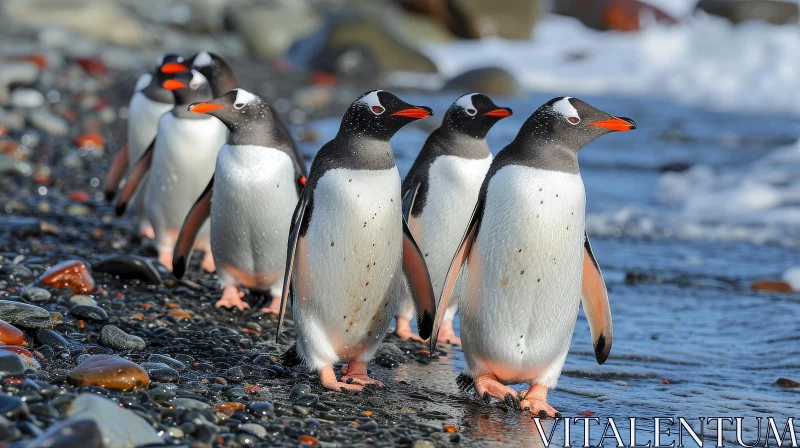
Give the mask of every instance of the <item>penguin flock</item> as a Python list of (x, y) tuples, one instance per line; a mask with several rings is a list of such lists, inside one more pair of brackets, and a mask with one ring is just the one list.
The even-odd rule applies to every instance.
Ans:
[[(104, 190), (120, 217), (130, 205), (140, 219), (140, 235), (155, 239), (159, 261), (182, 279), (194, 249), (203, 251), (202, 269), (216, 271), (222, 293), (216, 307), (245, 309), (256, 306), (278, 315), (278, 338), (289, 308), (297, 330), (297, 341), (283, 357), (286, 364), (303, 363), (318, 373), (322, 386), (333, 391), (356, 391), (380, 383), (368, 375), (367, 364), (396, 317), (396, 333), (403, 338), (428, 342), (432, 354), (439, 340), (463, 347), (467, 369), (456, 379), (462, 390), (475, 390), (488, 404), (493, 397), (540, 416), (556, 417), (558, 413), (547, 401), (547, 391), (555, 386), (566, 359), (581, 302), (589, 322), (596, 359), (602, 365), (610, 354), (613, 333), (607, 290), (585, 228), (585, 192), (576, 155), (583, 146), (605, 134), (636, 129), (634, 121), (603, 112), (576, 98), (558, 96), (541, 106), (524, 123), (515, 139), (493, 157), (485, 137), (494, 125), (513, 113), (479, 92), (460, 96), (446, 111), (441, 126), (430, 134), (405, 179), (401, 179), (389, 140), (407, 124), (433, 115), (431, 108), (409, 104), (385, 90), (372, 90), (358, 97), (346, 110), (337, 135), (319, 149), (308, 171), (288, 128), (268, 102), (240, 87), (231, 67), (218, 55), (202, 51), (188, 59), (170, 53), (159, 58), (152, 73), (141, 75), (129, 104), (128, 142), (111, 163)], [(527, 383), (530, 389), (519, 394), (507, 384)], [(459, 339), (452, 326), (456, 311), (461, 314)], [(333, 365), (345, 363), (338, 376)], [(417, 335), (410, 326), (415, 318)]]

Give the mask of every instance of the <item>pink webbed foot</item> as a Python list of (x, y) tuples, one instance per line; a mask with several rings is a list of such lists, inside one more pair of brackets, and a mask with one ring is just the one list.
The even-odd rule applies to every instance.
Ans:
[(396, 319), (396, 327), (395, 334), (402, 339), (405, 340), (424, 341), (421, 337), (412, 331), (409, 319), (402, 317), (397, 316)]
[(149, 239), (155, 239), (155, 234), (153, 226), (146, 220), (143, 219), (139, 226), (139, 236)]
[(215, 306), (218, 308), (232, 308), (234, 307), (242, 311), (249, 308), (249, 304), (243, 301), (244, 293), (239, 291), (236, 286), (230, 285), (232, 286), (226, 286), (223, 290), (222, 298), (216, 302)]
[(160, 250), (158, 254), (158, 259), (160, 263), (170, 271), (172, 271), (173, 263), (173, 251), (164, 251)]
[(203, 259), (201, 263), (201, 268), (210, 273), (216, 271), (215, 263), (211, 252), (208, 248), (204, 253)]
[(270, 305), (261, 309), (262, 312), (275, 315), (279, 315), (281, 307), (281, 298), (277, 296), (273, 296)]
[(438, 341), (447, 343), (453, 345), (460, 346), (462, 345), (461, 340), (456, 334), (453, 327), (453, 320), (443, 320), (441, 326), (439, 333)]
[(383, 384), (379, 381), (371, 378), (367, 375), (366, 361), (355, 360), (349, 362), (346, 370), (342, 369), (344, 375), (341, 379), (343, 382), (359, 384), (360, 385), (376, 385), (383, 388)]
[(321, 385), (326, 389), (338, 392), (357, 391), (363, 391), (363, 385), (357, 384), (351, 384), (339, 381), (337, 379), (332, 366), (330, 365), (323, 368), (319, 373)]
[(474, 379), (474, 383), (476, 391), (481, 398), (489, 405), (490, 400), (490, 396), (506, 402), (507, 404), (516, 408), (520, 407), (519, 397), (516, 391), (509, 387), (500, 383), (494, 375), (490, 374), (483, 374)]
[(530, 385), (529, 391), (519, 394), (522, 399), (520, 403), (520, 408), (523, 410), (528, 410), (533, 414), (541, 418), (554, 418), (562, 416), (558, 411), (547, 403), (547, 395), (548, 391), (547, 387), (538, 384)]

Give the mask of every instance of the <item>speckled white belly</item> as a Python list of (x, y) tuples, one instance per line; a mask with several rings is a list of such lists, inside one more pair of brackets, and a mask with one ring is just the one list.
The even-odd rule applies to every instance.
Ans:
[(238, 146), (224, 145), (217, 157), (211, 209), (211, 246), (222, 288), (232, 284), (264, 291), (273, 287), (276, 295), (280, 292), (285, 266), (287, 242), (292, 215), (298, 199), (293, 161), (285, 152), (276, 149), (257, 146)]
[(468, 261), (466, 297), (461, 304), (461, 334), (469, 374), (492, 372), (503, 382), (535, 382), (553, 388), (559, 375), (569, 347), (580, 301), (585, 221), (585, 191), (580, 175), (513, 165), (500, 169), (490, 181), (482, 222)]
[(306, 235), (299, 239), (294, 277), (294, 293), (293, 312), (298, 332), (299, 347), (309, 366), (317, 369), (341, 359), (347, 360), (368, 358), (386, 334), (397, 299), (402, 292), (402, 216), (400, 198), (400, 180), (397, 168), (385, 170), (364, 170), (334, 169), (327, 172), (319, 180), (313, 193), (313, 209)]
[[(159, 246), (174, 246), (174, 232), (180, 229), (186, 216), (209, 182), (214, 172), (217, 154), (227, 137), (227, 129), (218, 119), (211, 117), (204, 119), (177, 119), (171, 113), (161, 116), (149, 181), (145, 193), (145, 208), (147, 216), (153, 225)], [(209, 224), (205, 224), (200, 234), (207, 234)]]

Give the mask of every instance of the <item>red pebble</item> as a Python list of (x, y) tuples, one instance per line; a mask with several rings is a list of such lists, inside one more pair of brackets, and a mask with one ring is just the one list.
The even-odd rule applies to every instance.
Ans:
[(581, 415), (585, 417), (590, 417), (594, 415), (594, 413), (590, 411), (583, 411)]
[(671, 383), (667, 380), (662, 380), (662, 384), (664, 385), (668, 385)]
[(79, 190), (78, 191), (74, 191), (69, 194), (69, 199), (79, 202), (85, 202), (89, 200), (90, 196), (87, 192)]
[(90, 75), (95, 76), (99, 76), (106, 75), (109, 71), (108, 67), (102, 60), (94, 58), (79, 58), (75, 61), (80, 67)]
[(10, 346), (0, 346), (0, 350), (6, 350), (16, 354), (20, 356), (23, 356), (29, 358), (34, 358), (32, 354), (26, 349), (21, 347), (8, 345)]
[(3, 321), (0, 321), (0, 342), (4, 344), (15, 345), (27, 346), (28, 345), (24, 338), (24, 333), (20, 330), (12, 325), (7, 323)]
[(76, 146), (91, 149), (103, 147), (104, 143), (104, 138), (100, 134), (92, 132), (87, 132), (82, 134), (81, 134), (75, 138), (74, 142)]
[(68, 289), (72, 289), (73, 295), (81, 293), (84, 294), (93, 292), (95, 289), (95, 282), (85, 264), (78, 260), (69, 260), (57, 264), (46, 271), (39, 279), (42, 284), (59, 288)]
[(322, 86), (332, 86), (336, 85), (336, 79), (335, 75), (325, 72), (318, 71), (311, 74), (310, 79), (310, 83), (315, 85)]

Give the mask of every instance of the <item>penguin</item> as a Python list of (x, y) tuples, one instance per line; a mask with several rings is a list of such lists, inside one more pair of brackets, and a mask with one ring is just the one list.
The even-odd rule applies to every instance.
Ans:
[[(446, 309), (460, 270), (465, 265), (466, 292), (460, 304), (461, 331), (466, 368), (458, 383), (464, 389), (472, 387), (488, 402), (491, 397), (502, 399), (541, 416), (556, 416), (558, 412), (547, 403), (547, 391), (556, 385), (568, 352), (581, 300), (590, 326), (596, 360), (602, 365), (609, 355), (612, 342), (612, 324), (607, 292), (602, 274), (585, 230), (585, 191), (578, 164), (578, 152), (583, 146), (608, 133), (637, 129), (633, 120), (608, 114), (576, 98), (558, 97), (547, 102), (529, 117), (514, 140), (496, 155), (484, 180), (468, 226), (449, 268), (438, 306)], [(528, 391), (519, 395), (506, 384), (529, 383)], [(440, 323), (437, 319), (432, 335), (435, 340)]]
[[(292, 311), (297, 330), (297, 352), (310, 368), (318, 372), (322, 386), (333, 391), (361, 390), (365, 384), (381, 384), (367, 375), (366, 364), (386, 334), (399, 299), (410, 292), (417, 306), (418, 331), (422, 337), (430, 337), (436, 314), (435, 298), (424, 259), (402, 216), (401, 181), (389, 140), (400, 129), (409, 123), (432, 115), (430, 108), (410, 105), (389, 92), (375, 89), (357, 98), (345, 112), (337, 135), (320, 149), (313, 161), (308, 179), (292, 216), (277, 335), (279, 339), (291, 291)], [(332, 365), (340, 361), (349, 362), (344, 377), (337, 379)]]
[[(441, 126), (429, 136), (402, 184), (404, 215), (425, 256), (435, 293), (440, 293), (454, 252), (468, 223), (483, 180), (493, 158), (486, 141), (486, 135), (496, 122), (512, 115), (511, 109), (495, 105), (488, 96), (478, 93), (469, 93), (458, 98), (446, 112)], [(396, 334), (404, 339), (422, 340), (419, 336), (412, 333), (410, 323), (413, 313), (413, 307), (410, 298), (405, 298), (398, 309)], [(438, 340), (457, 345), (462, 344), (453, 329), (453, 319), (457, 311), (458, 301), (453, 299), (444, 316)]]
[(183, 276), (195, 237), (208, 217), (211, 216), (210, 229), (211, 247), (223, 297), (216, 303), (217, 307), (235, 307), (242, 310), (250, 307), (237, 287), (241, 285), (253, 291), (269, 292), (273, 299), (269, 312), (278, 314), (286, 258), (285, 246), (288, 239), (291, 219), (301, 189), (306, 180), (305, 173), (294, 156), (291, 138), (276, 124), (280, 119), (271, 107), (259, 97), (243, 89), (237, 88), (211, 101), (191, 104), (187, 110), (195, 113), (212, 115), (226, 125), (229, 130), (228, 141), (219, 152), (213, 177), (187, 216), (176, 243), (173, 259), (173, 271), (178, 279)]
[[(177, 73), (189, 70), (182, 57), (174, 54), (164, 54), (158, 59), (153, 73), (145, 73), (139, 77), (129, 104), (128, 112), (127, 137), (128, 141), (116, 155), (107, 174), (104, 191), (107, 201), (112, 202), (117, 192), (120, 182), (127, 173), (129, 166), (133, 166), (145, 151), (154, 143), (157, 131), (159, 119), (174, 107), (174, 95), (161, 84)], [(153, 231), (147, 219), (143, 217), (140, 222), (140, 234), (149, 238), (153, 238)], [(134, 210), (140, 215), (144, 214), (143, 201), (144, 195), (138, 193), (134, 201)], [(146, 184), (146, 178), (141, 184)]]
[[(163, 83), (163, 87), (174, 92), (175, 106), (170, 113), (164, 114), (160, 120), (155, 144), (145, 151), (130, 174), (129, 179), (118, 199), (116, 210), (118, 217), (123, 214), (132, 195), (140, 181), (152, 166), (152, 171), (144, 193), (146, 215), (154, 227), (155, 239), (159, 254), (159, 260), (166, 268), (172, 268), (172, 259), (174, 247), (180, 228), (196, 199), (200, 197), (214, 172), (217, 153), (227, 140), (228, 128), (214, 117), (190, 112), (187, 107), (192, 103), (213, 100), (211, 89), (206, 78), (196, 70), (181, 73)], [(209, 244), (208, 225), (204, 225), (199, 231), (195, 247), (205, 251), (202, 267), (208, 271), (214, 271), (214, 263)]]

